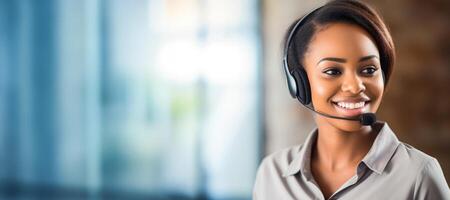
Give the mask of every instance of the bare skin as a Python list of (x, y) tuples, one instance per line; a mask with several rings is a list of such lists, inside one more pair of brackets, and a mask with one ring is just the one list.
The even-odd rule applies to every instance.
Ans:
[[(312, 172), (315, 180), (324, 194), (325, 198), (329, 198), (334, 193), (346, 182), (355, 175), (356, 169), (359, 163), (367, 153), (375, 138), (375, 134), (362, 135), (359, 137), (342, 138), (342, 137), (330, 134), (319, 134), (319, 138), (312, 153), (313, 153), (311, 162)], [(354, 149), (342, 148), (344, 146), (352, 146)]]
[[(380, 104), (384, 91), (384, 87), (378, 49), (368, 33), (363, 29), (351, 24), (339, 23), (332, 23), (323, 28), (315, 34), (310, 43), (303, 62), (311, 87), (312, 101), (315, 109), (322, 112), (338, 116), (355, 116), (355, 109), (338, 107), (337, 103), (359, 103), (364, 102), (364, 106), (357, 109), (361, 112), (376, 112)], [(312, 150), (311, 168), (314, 178), (325, 197), (327, 199), (355, 174), (357, 166), (368, 152), (376, 136), (377, 130), (369, 126), (361, 126), (358, 122), (327, 118), (316, 114), (315, 119), (318, 129), (318, 138)], [(325, 59), (331, 57), (340, 59)]]

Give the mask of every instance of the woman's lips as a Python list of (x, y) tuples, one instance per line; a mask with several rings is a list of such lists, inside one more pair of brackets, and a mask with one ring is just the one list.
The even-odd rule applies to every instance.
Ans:
[(369, 105), (370, 101), (364, 101), (360, 102), (332, 102), (335, 108), (340, 115), (346, 117), (354, 117), (366, 112), (367, 112), (368, 108), (368, 103)]

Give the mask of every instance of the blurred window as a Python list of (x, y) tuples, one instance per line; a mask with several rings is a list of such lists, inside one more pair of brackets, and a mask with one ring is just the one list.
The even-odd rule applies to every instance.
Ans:
[(39, 3), (27, 0), (0, 1), (0, 160), (4, 166), (0, 171), (0, 192), (7, 195), (32, 197), (50, 195), (70, 196), (82, 195), (86, 192), (94, 197), (101, 195), (123, 197), (138, 197), (167, 198), (250, 199), (257, 166), (261, 154), (260, 149), (262, 119), (260, 50), (259, 15), (259, 2), (255, 0), (107, 0), (47, 0)]

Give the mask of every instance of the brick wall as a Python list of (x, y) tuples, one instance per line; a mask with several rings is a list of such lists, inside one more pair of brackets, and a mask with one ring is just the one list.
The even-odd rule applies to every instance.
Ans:
[(397, 50), (397, 62), (391, 82), (379, 112), (380, 118), (388, 122), (401, 140), (437, 158), (443, 169), (448, 183), (450, 183), (450, 21), (450, 1), (440, 0), (421, 1), (415, 0), (378, 1), (365, 0), (377, 8), (390, 28)]

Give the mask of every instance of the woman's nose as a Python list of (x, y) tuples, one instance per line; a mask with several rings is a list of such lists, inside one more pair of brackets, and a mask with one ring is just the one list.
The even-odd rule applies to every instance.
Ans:
[(345, 76), (344, 75), (344, 80), (343, 80), (341, 88), (343, 92), (347, 92), (353, 94), (358, 94), (362, 92), (366, 89), (364, 84), (360, 77), (359, 77), (355, 74), (350, 74)]

